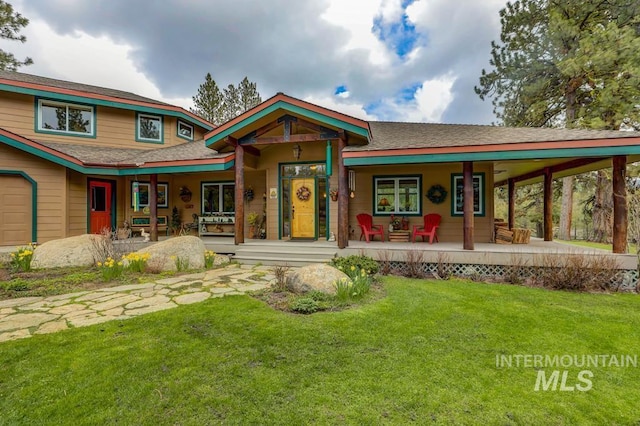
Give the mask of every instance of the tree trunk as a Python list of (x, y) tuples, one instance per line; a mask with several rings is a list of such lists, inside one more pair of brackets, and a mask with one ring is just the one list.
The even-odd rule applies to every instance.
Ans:
[(569, 176), (562, 179), (562, 190), (561, 211), (559, 227), (559, 240), (571, 240), (572, 213), (573, 209), (573, 196), (574, 176)]
[(597, 173), (595, 193), (595, 199), (593, 209), (593, 240), (597, 242), (607, 243), (611, 243), (612, 215), (612, 195), (610, 190), (611, 184), (605, 170), (599, 170)]

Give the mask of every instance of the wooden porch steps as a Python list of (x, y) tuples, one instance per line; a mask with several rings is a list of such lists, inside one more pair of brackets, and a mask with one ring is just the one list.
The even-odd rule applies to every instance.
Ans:
[(236, 246), (235, 254), (232, 259), (244, 264), (251, 264), (276, 265), (303, 266), (318, 263), (326, 263), (336, 256), (338, 250), (335, 243), (321, 242), (317, 241), (309, 242), (287, 241), (276, 241), (270, 242), (266, 240), (248, 240), (243, 244)]

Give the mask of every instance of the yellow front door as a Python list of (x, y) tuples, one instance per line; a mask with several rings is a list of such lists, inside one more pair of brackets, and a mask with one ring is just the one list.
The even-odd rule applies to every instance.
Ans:
[(291, 179), (292, 217), (291, 238), (315, 238), (316, 221), (316, 204), (315, 183), (315, 179), (300, 178), (295, 179)]

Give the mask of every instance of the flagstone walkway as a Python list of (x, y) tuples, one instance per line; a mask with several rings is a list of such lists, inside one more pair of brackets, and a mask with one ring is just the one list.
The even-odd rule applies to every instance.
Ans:
[(162, 279), (152, 282), (128, 285), (47, 297), (27, 297), (0, 301), (0, 342), (29, 337), (35, 334), (52, 333), (70, 328), (86, 326), (114, 320), (126, 319), (152, 312), (174, 308), (178, 306), (200, 302), (210, 298), (244, 294), (248, 292), (263, 289), (269, 286), (274, 278), (270, 267), (260, 266), (243, 266), (235, 264), (226, 267), (199, 273)]

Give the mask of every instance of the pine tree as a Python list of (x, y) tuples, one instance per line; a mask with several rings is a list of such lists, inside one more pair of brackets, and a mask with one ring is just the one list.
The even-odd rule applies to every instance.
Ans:
[(200, 85), (196, 96), (192, 97), (194, 104), (194, 108), (191, 108), (191, 112), (195, 113), (213, 124), (218, 125), (222, 123), (221, 108), (223, 97), (216, 83), (213, 79), (210, 73), (207, 73), (204, 83)]
[[(30, 21), (19, 13), (14, 12), (12, 5), (2, 0), (0, 0), (0, 39), (4, 39), (22, 42), (26, 42), (26, 37), (19, 34), (22, 28), (26, 27)], [(13, 54), (0, 49), (0, 70), (16, 71), (19, 67), (29, 65), (33, 63), (33, 59), (26, 57), (24, 61), (17, 60)]]
[[(490, 64), (495, 68), (489, 72), (483, 70), (476, 92), (482, 99), (493, 97), (494, 112), (502, 124), (513, 126), (575, 127), (618, 130), (622, 127), (640, 128), (640, 54), (640, 35), (638, 31), (640, 20), (640, 3), (627, 0), (523, 0), (510, 3), (500, 13), (502, 27), (501, 43), (492, 42)], [(594, 227), (605, 227), (593, 230), (597, 236), (606, 239), (608, 234), (607, 218), (611, 202), (596, 205), (594, 212)], [(570, 228), (570, 221), (563, 223), (566, 230)], [(601, 186), (595, 189), (601, 193), (606, 189)], [(565, 191), (571, 193), (572, 187), (567, 185)], [(561, 217), (568, 218), (566, 211)]]
[(219, 125), (236, 117), (249, 109), (262, 102), (256, 83), (249, 82), (247, 76), (236, 86), (230, 84), (221, 91), (208, 72), (204, 83), (199, 87), (197, 95), (192, 98), (195, 107), (191, 109), (192, 112), (199, 115), (214, 124)]

